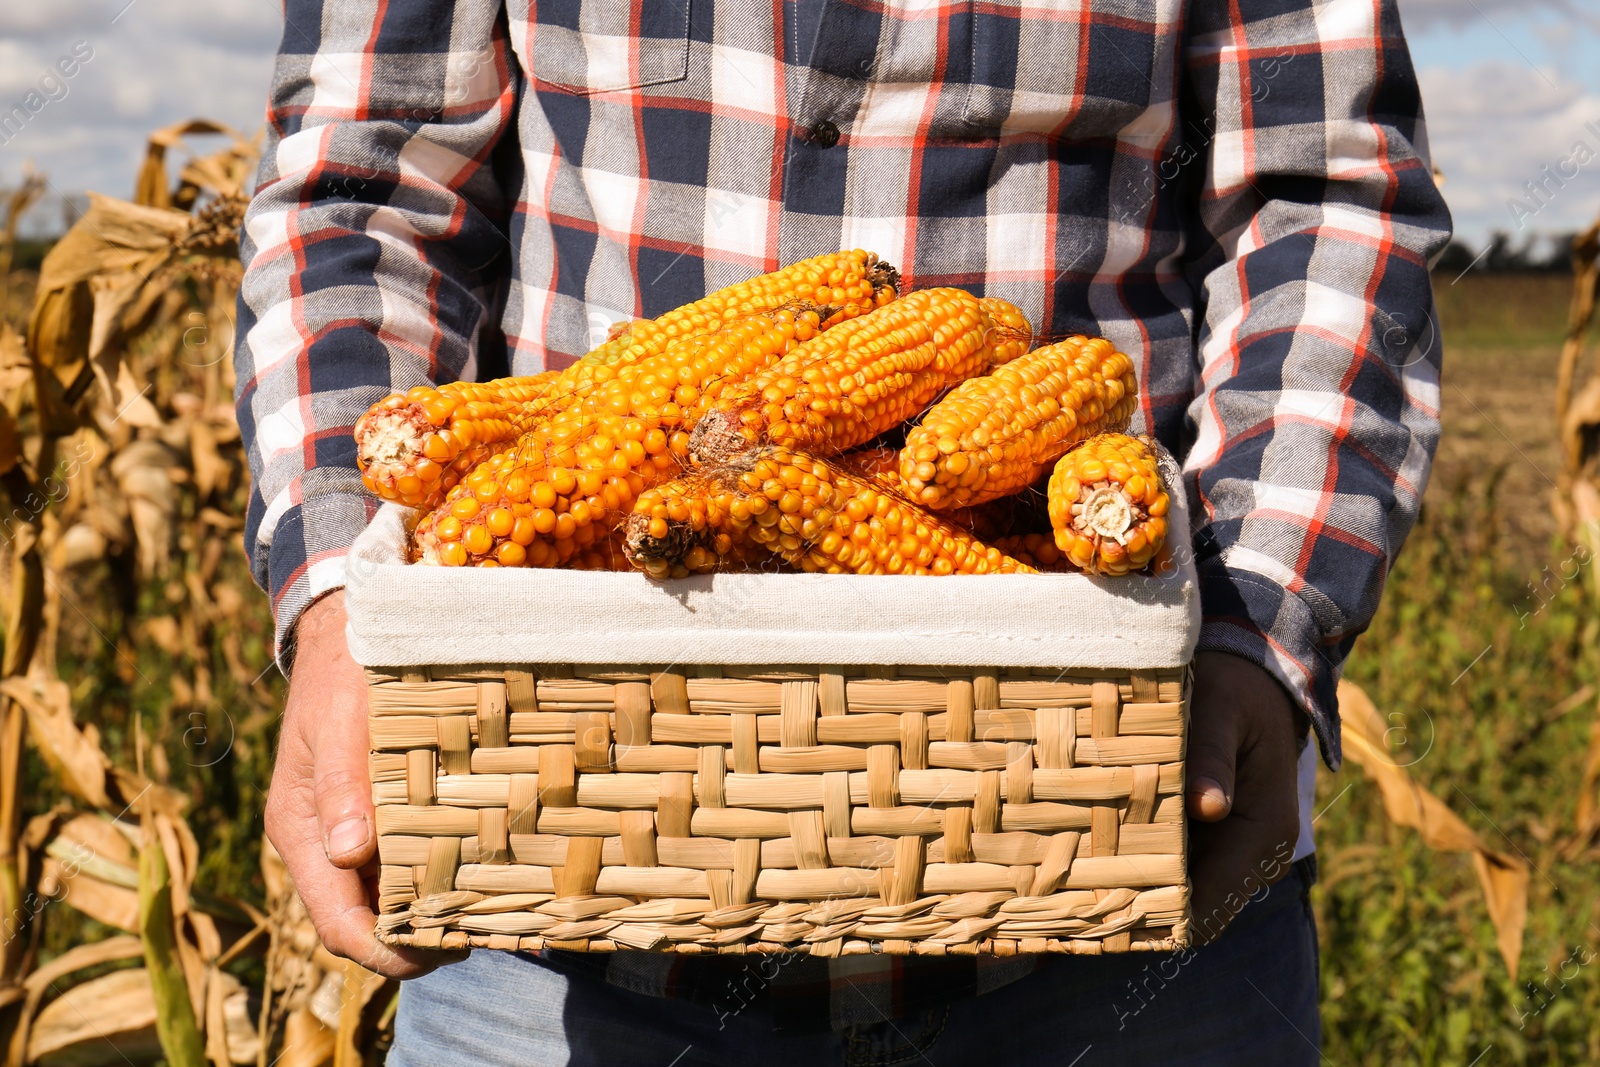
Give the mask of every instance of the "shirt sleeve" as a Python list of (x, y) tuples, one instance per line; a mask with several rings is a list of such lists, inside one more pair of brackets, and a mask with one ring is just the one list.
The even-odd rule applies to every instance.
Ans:
[(254, 481), (245, 530), (255, 578), (272, 597), (278, 653), (299, 612), (320, 594), (345, 584), (345, 553), (376, 507), (361, 485), (351, 433), (355, 420), (380, 397), (418, 384), (475, 376), (479, 339), (509, 273), (506, 195), (496, 173), (497, 148), (511, 125), (517, 85), (500, 4), (476, 0), (286, 0), (284, 35), (270, 92), (267, 141), (240, 245), (245, 271), (239, 301), (235, 357), (237, 413)]
[(1188, 237), (1190, 282), (1201, 296), (1196, 335), (1201, 385), (1189, 411), (1196, 437), (1185, 461), (1203, 614), (1200, 648), (1240, 654), (1270, 671), (1308, 712), (1330, 768), (1341, 762), (1336, 680), (1353, 642), (1372, 620), (1387, 572), (1414, 522), (1439, 434), (1439, 344), (1428, 266), (1450, 236), (1450, 217), (1431, 175), (1419, 92), (1394, 0), (1236, 0), (1231, 4), (1191, 4), (1185, 47), (1198, 192)]

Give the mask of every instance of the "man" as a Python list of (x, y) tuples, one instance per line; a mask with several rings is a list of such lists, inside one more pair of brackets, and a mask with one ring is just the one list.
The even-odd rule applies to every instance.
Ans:
[(477, 953), (404, 987), (394, 1063), (737, 1063), (764, 1057), (843, 1062), (1313, 1063), (1319, 1058), (1309, 805), (1316, 754), (1338, 767), (1335, 679), (1414, 517), (1437, 437), (1438, 371), (1427, 263), (1448, 241), (1449, 218), (1431, 180), (1417, 90), (1393, 0), (1038, 0), (783, 0), (289, 0), (259, 191), (249, 216), (239, 328), (239, 413), (256, 477), (248, 534), (293, 672), (267, 822), (328, 948), (392, 976), (424, 975), (441, 957), (377, 944), (368, 890), (374, 846), (362, 677), (343, 645), (343, 552), (374, 509), (357, 478), (349, 427), (373, 400), (426, 381), (532, 372), (576, 359), (618, 321), (651, 316), (761, 270), (835, 248), (867, 247), (899, 266), (911, 286), (958, 285), (1018, 303), (1043, 336), (1100, 333), (1134, 357), (1142, 389), (1136, 424), (1184, 457), (1204, 615), (1188, 751), (1195, 928), (1208, 947), (1167, 957), (697, 961), (640, 953), (587, 957)]

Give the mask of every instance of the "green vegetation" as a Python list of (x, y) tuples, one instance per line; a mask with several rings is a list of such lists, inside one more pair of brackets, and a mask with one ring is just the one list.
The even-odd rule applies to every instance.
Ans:
[[(1314, 897), (1321, 929), (1325, 1053), (1332, 1064), (1583, 1064), (1600, 1062), (1600, 851), (1574, 837), (1575, 818), (1596, 704), (1592, 688), (1600, 671), (1600, 613), (1590, 591), (1595, 571), (1549, 528), (1549, 495), (1557, 461), (1549, 426), (1555, 352), (1565, 314), (1568, 277), (1468, 277), (1453, 292), (1447, 278), (1438, 281), (1446, 347), (1445, 446), (1418, 527), (1391, 575), (1379, 618), (1357, 645), (1346, 676), (1364, 686), (1394, 728), (1395, 758), (1498, 850), (1525, 858), (1533, 866), (1525, 942), (1517, 982), (1507, 977), (1468, 854), (1431, 852), (1413, 831), (1389, 824), (1377, 789), (1353, 764), (1319, 781), (1317, 834), (1323, 879)], [(1471, 430), (1467, 442), (1452, 440), (1458, 423)]]

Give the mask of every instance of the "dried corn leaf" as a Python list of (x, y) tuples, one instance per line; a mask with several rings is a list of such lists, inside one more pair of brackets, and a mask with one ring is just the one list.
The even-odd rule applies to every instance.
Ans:
[(35, 375), (35, 386), (40, 406), (55, 415), (55, 421), (47, 421), (44, 428), (47, 433), (67, 433), (76, 424), (62, 396), (62, 387), (73, 380), (88, 357), (93, 307), (87, 276), (79, 278), (64, 277), (53, 287), (40, 286), (28, 329), (27, 350), (31, 360), (37, 360), (38, 370), (52, 372)]
[(322, 1067), (332, 1063), (336, 1041), (336, 1032), (322, 1023), (308, 1008), (301, 1008), (291, 1013), (285, 1021), (281, 1050), (272, 1062), (273, 1067)]
[(0, 682), (0, 692), (12, 699), (26, 711), (30, 734), (42, 755), (68, 791), (93, 807), (104, 808), (111, 806), (106, 786), (106, 775), (111, 764), (97, 746), (91, 743), (73, 721), (69, 687), (60, 680), (37, 680), (14, 677)]
[(1561, 437), (1570, 472), (1581, 474), (1597, 460), (1596, 448), (1600, 445), (1600, 375), (1591, 376), (1567, 407), (1560, 426)]
[[(62, 383), (78, 377), (83, 359), (89, 359), (106, 395), (126, 405), (132, 399), (116, 391), (117, 339), (121, 336), (130, 306), (138, 302), (149, 278), (172, 259), (191, 226), (191, 217), (182, 212), (146, 207), (90, 193), (90, 207), (44, 258), (38, 285), (38, 297), (30, 329), (30, 347), (43, 366), (54, 368)], [(62, 400), (41, 395), (41, 406), (64, 407)], [(89, 324), (87, 338), (82, 327), (85, 321)], [(91, 310), (85, 317), (85, 302)]]
[(100, 1067), (104, 1065), (153, 1062), (163, 1054), (157, 1031), (157, 1008), (148, 974), (144, 969), (124, 969), (90, 980), (72, 988), (43, 1008), (33, 1020), (27, 1044), (27, 1062), (43, 1067)]
[(180, 504), (180, 498), (173, 477), (174, 469), (180, 467), (181, 459), (166, 443), (153, 439), (138, 439), (126, 446), (112, 459), (110, 467), (129, 509), (135, 536), (141, 573), (146, 576), (158, 576), (165, 573), (170, 556), (174, 520)]
[(8, 408), (0, 405), (0, 475), (14, 469), (22, 459), (22, 447), (15, 421)]
[[(1587, 338), (1590, 324), (1595, 316), (1600, 288), (1600, 219), (1585, 231), (1575, 236), (1572, 243), (1573, 293), (1569, 309), (1566, 334), (1558, 364), (1556, 408), (1558, 426), (1566, 427), (1569, 422), (1569, 410), (1576, 373)], [(1569, 443), (1568, 452), (1569, 471), (1575, 455)]]
[(142, 624), (145, 635), (163, 651), (169, 655), (178, 655), (184, 648), (178, 623), (173, 617), (164, 615), (145, 619)]
[(184, 426), (189, 446), (196, 495), (200, 499), (206, 499), (217, 489), (226, 485), (231, 467), (222, 457), (215, 432), (209, 423), (202, 418), (196, 417), (186, 421)]
[[(1565, 853), (1569, 859), (1578, 857), (1589, 845), (1600, 831), (1600, 808), (1596, 804), (1596, 790), (1600, 783), (1600, 704), (1597, 704), (1596, 714), (1590, 725), (1590, 737), (1578, 791), (1575, 815), (1576, 832), (1572, 841), (1566, 846)], [(1597, 515), (1600, 515), (1600, 502), (1596, 502)]]
[(231, 145), (210, 155), (198, 157), (187, 162), (179, 172), (179, 193), (175, 199), (180, 202), (193, 202), (186, 194), (189, 190), (207, 190), (224, 196), (242, 194), (254, 172), (259, 155), (259, 136), (249, 141), (238, 139)]
[(334, 1067), (361, 1067), (363, 1060), (362, 1049), (363, 1021), (368, 1004), (388, 983), (384, 977), (369, 971), (352, 961), (345, 960), (340, 974), (342, 979), (340, 1009), (337, 1019), (337, 1035), (334, 1059)]
[(1425, 843), (1436, 850), (1470, 852), (1496, 934), (1498, 947), (1512, 979), (1516, 978), (1526, 920), (1529, 868), (1524, 860), (1489, 848), (1444, 802), (1414, 781), (1406, 768), (1392, 761), (1382, 738), (1388, 725), (1365, 692), (1355, 684), (1341, 681), (1338, 692), (1345, 754), (1379, 785), (1387, 817), (1396, 824), (1416, 829)]
[(17, 232), (20, 221), (33, 204), (42, 196), (48, 184), (44, 175), (36, 171), (31, 162), (25, 164), (21, 182), (9, 192), (6, 200), (3, 223), (0, 227), (0, 279), (6, 278), (11, 272)]
[(75, 863), (61, 861), (47, 855), (41, 866), (41, 890), (52, 899), (56, 899), (93, 919), (110, 927), (134, 933), (138, 927), (138, 897), (136, 891), (98, 878)]
[(44, 294), (104, 275), (142, 274), (153, 263), (161, 263), (190, 229), (192, 217), (183, 212), (147, 207), (90, 192), (90, 208), (53, 247), (42, 262), (37, 291)]
[(154, 404), (147, 397), (150, 387), (140, 385), (126, 363), (117, 366), (113, 387), (108, 391), (114, 410), (113, 421), (122, 422), (135, 428), (160, 429), (163, 425), (163, 419)]
[(60, 569), (68, 569), (98, 562), (105, 557), (109, 547), (106, 537), (99, 529), (87, 523), (75, 523), (62, 534), (57, 545), (56, 566)]
[(59, 809), (30, 820), (25, 836), (29, 850), (43, 850), (65, 862), (86, 862), (91, 860), (114, 863), (132, 869), (137, 862), (137, 826), (102, 815)]
[(8, 397), (30, 382), (33, 376), (33, 365), (22, 335), (8, 323), (0, 323), (0, 396)]
[(116, 783), (118, 793), (123, 802), (131, 804), (136, 797), (141, 804), (148, 804), (152, 809), (180, 820), (188, 806), (188, 798), (172, 789), (154, 782), (136, 772), (113, 765), (112, 776)]
[[(25, 1002), (17, 1017), (6, 1055), (6, 1067), (21, 1067), (29, 1044), (31, 1024), (46, 994), (60, 994), (59, 982), (77, 971), (139, 956), (143, 948), (137, 937), (113, 937), (102, 941), (75, 947), (37, 968), (26, 977), (21, 988)], [(15, 992), (19, 987), (11, 986), (8, 991)]]
[(153, 132), (148, 136), (146, 156), (136, 181), (133, 201), (138, 204), (159, 207), (170, 207), (173, 201), (168, 189), (166, 155), (171, 148), (179, 146), (186, 135), (224, 134), (233, 136), (236, 145), (244, 142), (239, 134), (229, 127), (206, 119), (192, 119), (164, 127)]
[(207, 1056), (215, 1065), (257, 1063), (260, 1051), (260, 1037), (251, 1007), (249, 991), (236, 977), (223, 971), (212, 969), (207, 986), (206, 1043)]

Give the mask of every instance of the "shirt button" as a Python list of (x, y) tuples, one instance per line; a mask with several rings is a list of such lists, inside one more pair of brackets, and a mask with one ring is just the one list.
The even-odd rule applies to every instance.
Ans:
[(831, 121), (823, 120), (815, 125), (810, 132), (810, 139), (822, 148), (831, 148), (837, 144), (841, 136), (839, 128)]

